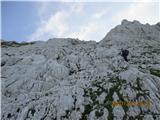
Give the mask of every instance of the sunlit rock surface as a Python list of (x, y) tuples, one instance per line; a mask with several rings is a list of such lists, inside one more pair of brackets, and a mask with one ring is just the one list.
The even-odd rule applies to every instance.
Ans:
[[(2, 120), (108, 120), (159, 120), (160, 118), (160, 39), (160, 23), (155, 24), (157, 25), (142, 24), (137, 21), (130, 22), (124, 19), (122, 23), (113, 29), (105, 36), (103, 40), (99, 42), (89, 41), (81, 41), (77, 39), (69, 39), (57, 38), (51, 39), (46, 42), (18, 43), (1, 41), (2, 52), (1, 55), (1, 80), (2, 96), (1, 114)], [(140, 105), (126, 106), (128, 105), (113, 106), (113, 102), (143, 102), (145, 103)], [(131, 51), (128, 57), (129, 62), (124, 61), (120, 54), (121, 48)]]

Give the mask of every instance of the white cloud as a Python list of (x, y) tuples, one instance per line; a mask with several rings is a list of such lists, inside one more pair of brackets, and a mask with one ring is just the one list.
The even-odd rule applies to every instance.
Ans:
[(144, 0), (139, 1), (141, 2), (134, 2), (126, 9), (122, 11), (121, 11), (115, 15), (114, 14), (113, 20), (115, 21), (125, 19), (132, 21), (133, 20), (137, 20), (141, 22), (142, 23), (147, 23), (154, 24), (158, 22), (159, 20), (159, 16), (158, 11), (159, 13), (158, 9), (159, 10), (158, 2), (152, 2), (149, 0), (147, 2), (145, 1), (144, 3)]
[[(51, 15), (48, 20), (43, 19), (43, 17), (48, 11), (48, 9), (50, 5), (47, 3), (42, 5), (41, 6), (39, 10), (40, 19), (41, 19), (40, 24), (36, 30), (29, 38), (30, 39), (29, 41), (43, 40), (45, 41), (49, 39), (49, 38), (58, 37), (62, 37), (66, 38), (68, 37), (73, 38), (77, 38), (83, 40), (99, 40), (104, 36), (98, 37), (100, 36), (102, 32), (97, 33), (97, 31), (101, 31), (105, 24), (101, 23), (94, 19), (98, 19), (102, 17), (106, 12), (104, 9), (95, 13), (89, 14), (84, 12), (84, 3), (75, 3), (69, 4), (69, 9), (65, 11), (63, 9)], [(86, 16), (84, 14), (91, 18), (89, 20), (87, 17), (88, 21), (86, 22), (82, 22), (83, 20), (79, 23), (78, 24), (75, 20), (76, 26), (75, 26), (77, 29), (72, 30), (69, 25), (72, 25), (72, 23), (69, 19), (69, 18), (74, 19), (74, 15)], [(85, 17), (84, 19), (86, 19)]]
[(66, 20), (69, 15), (64, 11), (59, 11), (57, 12), (46, 21), (40, 21), (42, 22), (35, 32), (30, 36), (30, 41), (41, 40), (46, 40), (50, 37), (60, 37), (66, 34), (64, 33), (67, 32), (69, 28), (68, 27), (67, 22), (66, 24)]
[(93, 40), (94, 39), (95, 41), (94, 35), (98, 29), (98, 27), (97, 23), (91, 22), (92, 23), (85, 24), (80, 27), (79, 31), (74, 32), (68, 35), (68, 37), (81, 39), (82, 40)]
[(73, 12), (80, 13), (81, 15), (84, 11), (83, 12), (84, 6), (84, 4), (82, 3), (78, 3), (80, 4), (74, 3), (75, 4), (71, 3), (73, 4), (70, 6), (70, 11)]
[(61, 11), (59, 12), (58, 12), (48, 20), (44, 27), (45, 32), (50, 32), (57, 33), (57, 35), (58, 37), (64, 34), (68, 29), (67, 22), (66, 24), (66, 19), (68, 15), (66, 12), (62, 11)]
[(97, 12), (93, 15), (93, 19), (94, 18), (98, 19), (102, 17), (106, 14), (106, 10), (102, 10), (102, 11)]
[(45, 15), (46, 15), (51, 11), (49, 11), (51, 7), (50, 4), (52, 3), (48, 2), (46, 3), (44, 2), (43, 4), (39, 4), (38, 15), (40, 20), (39, 25), (34, 33), (29, 36), (29, 41), (43, 40), (45, 41), (50, 38), (57, 37), (67, 37), (70, 31), (69, 28), (69, 21), (67, 19), (71, 17), (72, 17), (73, 14), (79, 14), (83, 13), (83, 5), (82, 3), (78, 4), (69, 5), (69, 9), (65, 11), (63, 9), (56, 12), (50, 15), (49, 19), (45, 19)]

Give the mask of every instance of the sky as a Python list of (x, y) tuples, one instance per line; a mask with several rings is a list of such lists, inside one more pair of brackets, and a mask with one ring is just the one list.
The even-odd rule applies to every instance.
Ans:
[(57, 1), (1, 1), (1, 39), (6, 40), (12, 40), (20, 42), (25, 41), (38, 41), (36, 40), (46, 41), (51, 38), (77, 38), (81, 40), (87, 40), (85, 41), (93, 40), (98, 41), (102, 40), (109, 31), (117, 25), (119, 25), (124, 18), (130, 21), (137, 20), (144, 24), (147, 23), (151, 24), (155, 24), (160, 21), (159, 11), (160, 3), (156, 0), (130, 0), (125, 1), (119, 0), (120, 2), (105, 0), (101, 0), (97, 1), (93, 0), (79, 0), (81, 2), (76, 2), (77, 0), (61, 0)]

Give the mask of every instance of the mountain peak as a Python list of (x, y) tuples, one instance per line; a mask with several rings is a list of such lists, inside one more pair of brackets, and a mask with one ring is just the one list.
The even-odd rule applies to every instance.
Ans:
[(112, 29), (104, 38), (100, 43), (102, 45), (110, 44), (115, 45), (119, 48), (119, 47), (130, 46), (131, 48), (132, 44), (131, 43), (135, 42), (135, 44), (139, 42), (142, 42), (143, 45), (143, 42), (141, 41), (147, 40), (159, 42), (160, 32), (159, 23), (155, 24), (157, 25), (142, 24), (138, 21), (137, 20), (131, 21), (129, 21), (125, 19), (121, 22), (121, 25), (119, 25)]
[(123, 19), (121, 23), (121, 25), (126, 25), (131, 24), (140, 25), (141, 23), (139, 21), (135, 20), (131, 21), (133, 22), (126, 20), (128, 19)]

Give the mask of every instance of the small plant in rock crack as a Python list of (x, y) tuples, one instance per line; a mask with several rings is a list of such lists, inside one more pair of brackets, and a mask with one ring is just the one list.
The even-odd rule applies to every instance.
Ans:
[(160, 77), (160, 70), (158, 69), (150, 69), (150, 73), (153, 75)]

